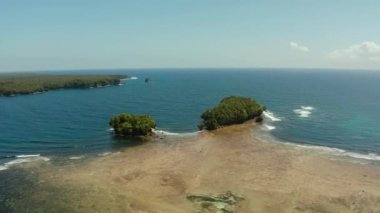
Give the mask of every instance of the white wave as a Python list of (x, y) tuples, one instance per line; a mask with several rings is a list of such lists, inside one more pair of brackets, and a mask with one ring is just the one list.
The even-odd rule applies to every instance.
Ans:
[(27, 158), (40, 157), (40, 154), (35, 154), (31, 155), (16, 155), (16, 158)]
[(118, 86), (123, 86), (125, 84), (119, 83)]
[(265, 129), (270, 131), (276, 129), (276, 128), (277, 127), (273, 126), (267, 124), (264, 124), (263, 126)]
[(346, 157), (352, 159), (364, 161), (380, 161), (380, 155), (375, 153), (370, 153), (366, 154), (353, 152), (338, 148), (334, 148), (325, 146), (313, 145), (303, 144), (299, 144), (294, 142), (286, 141), (279, 139), (270, 134), (270, 131), (265, 131), (265, 128), (264, 131), (262, 131), (258, 132), (254, 131), (254, 136), (260, 140), (279, 144), (283, 144), (289, 146), (299, 149), (308, 150), (312, 150), (322, 154), (325, 154), (333, 156), (342, 157)]
[(10, 161), (6, 163), (4, 163), (4, 166), (8, 167), (14, 165), (20, 164), (22, 163), (31, 162), (32, 160), (28, 158), (23, 158), (25, 159), (19, 159)]
[(72, 156), (68, 158), (71, 160), (79, 160), (84, 158), (86, 156), (83, 155), (79, 155), (81, 156)]
[(110, 128), (106, 130), (109, 131), (111, 132), (114, 131), (114, 128)]
[(176, 136), (181, 135), (179, 133), (175, 133), (162, 130), (159, 130), (153, 129), (153, 131), (155, 134), (168, 135), (174, 136), (172, 135)]
[(357, 153), (351, 152), (346, 152), (342, 154), (345, 156), (347, 156), (359, 159), (362, 159), (374, 161), (380, 161), (380, 156), (376, 154), (372, 153), (366, 154), (368, 155), (364, 154)]
[(36, 161), (49, 161), (50, 159), (46, 157), (42, 157), (39, 155), (19, 155), (15, 157), (18, 159), (7, 162), (2, 165), (0, 165), (0, 171), (3, 170), (9, 169), (10, 167), (25, 163)]
[(326, 153), (332, 154), (336, 156), (351, 157), (351, 158), (374, 161), (380, 161), (380, 156), (377, 154), (373, 153), (365, 154), (352, 152), (337, 148), (328, 147), (324, 146), (308, 145), (303, 145), (299, 144), (291, 143), (286, 142), (286, 144), (294, 146), (300, 148), (307, 149), (311, 149)]
[(312, 112), (315, 108), (311, 106), (302, 106), (298, 109), (293, 110), (294, 113), (298, 114), (299, 117), (307, 118), (308, 117), (312, 114)]
[(263, 112), (263, 114), (265, 118), (269, 118), (270, 120), (275, 122), (277, 121), (281, 121), (281, 119), (277, 117), (271, 112), (267, 110)]
[(106, 156), (112, 154), (112, 152), (106, 152), (98, 154), (98, 156)]
[(312, 112), (307, 110), (297, 109), (296, 109), (292, 111), (295, 111), (293, 112), (299, 115), (299, 117), (303, 117), (305, 118), (309, 117)]
[(191, 132), (185, 133), (178, 133), (170, 132), (162, 130), (153, 129), (153, 132), (158, 135), (174, 136), (189, 136), (196, 135), (202, 131)]
[(326, 152), (343, 153), (346, 151), (342, 149), (328, 147), (324, 146), (310, 145), (297, 144), (289, 142), (285, 142), (285, 144), (297, 147), (297, 148), (308, 149), (318, 150), (321, 151)]
[(124, 80), (137, 80), (138, 78), (139, 77), (135, 77), (131, 76), (133, 77), (123, 78), (125, 79), (119, 79), (123, 81)]
[(301, 109), (305, 110), (310, 111), (314, 110), (315, 108), (311, 106), (301, 106)]

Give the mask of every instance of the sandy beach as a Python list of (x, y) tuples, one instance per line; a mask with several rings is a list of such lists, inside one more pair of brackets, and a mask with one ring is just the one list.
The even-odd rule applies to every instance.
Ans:
[(380, 212), (380, 167), (350, 162), (339, 158), (309, 153), (283, 145), (260, 141), (252, 133), (252, 123), (224, 128), (211, 133), (201, 133), (197, 137), (182, 141), (150, 142), (78, 164), (63, 166), (46, 166), (39, 169), (39, 182), (56, 188), (55, 192), (44, 190), (36, 193), (37, 201), (50, 198), (50, 203), (63, 212), (69, 209), (73, 212), (214, 212), (211, 210), (203, 209), (185, 197), (190, 194), (215, 195), (230, 191), (244, 199), (234, 205), (234, 212)]

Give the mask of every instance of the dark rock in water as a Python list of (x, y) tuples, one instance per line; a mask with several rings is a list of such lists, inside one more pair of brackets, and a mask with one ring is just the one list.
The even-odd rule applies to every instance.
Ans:
[(229, 191), (228, 192), (221, 194), (215, 195), (195, 195), (189, 194), (187, 195), (187, 199), (198, 205), (198, 207), (197, 212), (208, 213), (230, 212), (231, 213), (235, 211), (236, 204), (240, 201), (245, 199), (244, 198), (240, 196), (238, 196)]
[(148, 83), (152, 81), (151, 79), (147, 78), (145, 78), (145, 83)]
[(255, 118), (255, 122), (259, 123), (262, 122), (263, 122), (263, 118), (264, 117), (260, 116)]

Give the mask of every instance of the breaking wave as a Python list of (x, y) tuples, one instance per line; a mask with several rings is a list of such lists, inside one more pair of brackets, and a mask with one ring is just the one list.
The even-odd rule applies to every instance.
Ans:
[[(361, 160), (374, 161), (380, 161), (380, 155), (373, 153), (368, 153), (368, 154), (349, 151), (342, 149), (338, 148), (334, 148), (326, 146), (313, 145), (305, 144), (300, 144), (296, 142), (287, 141), (283, 140), (277, 138), (267, 131), (253, 131), (257, 134), (254, 136), (261, 140), (280, 144), (284, 144), (293, 147), (297, 149), (310, 150), (312, 150), (322, 154), (327, 154), (333, 156), (343, 157), (347, 157), (353, 159)], [(266, 129), (265, 124), (263, 125)]]
[(267, 110), (263, 112), (264, 117), (270, 119), (270, 120), (275, 122), (278, 121), (282, 121), (281, 119), (275, 116), (273, 112)]
[(83, 155), (79, 155), (81, 156), (72, 156), (68, 158), (71, 160), (79, 160), (84, 158), (86, 156)]
[(50, 159), (51, 158), (44, 157), (39, 154), (36, 154), (32, 155), (22, 155), (8, 156), (5, 158), (11, 158), (15, 159), (4, 163), (0, 165), (0, 171), (9, 169), (10, 168), (17, 165), (30, 162), (37, 161), (49, 161)]
[(123, 81), (124, 80), (136, 80), (139, 78), (137, 77), (127, 77), (129, 78), (119, 79)]
[(271, 131), (276, 129), (276, 127), (273, 123), (277, 122), (282, 121), (282, 119), (278, 117), (276, 117), (274, 113), (268, 110), (267, 110), (263, 112), (264, 119), (264, 123), (261, 128), (267, 131)]
[(104, 153), (99, 153), (98, 156), (107, 156), (113, 153), (111, 152), (102, 152)]
[(265, 129), (270, 131), (276, 129), (276, 128), (277, 127), (273, 126), (267, 124), (264, 124), (263, 126)]
[(302, 106), (298, 109), (293, 110), (294, 113), (298, 114), (299, 117), (305, 118), (309, 117), (312, 113), (312, 112), (315, 108), (311, 106)]
[(338, 156), (349, 157), (353, 158), (360, 159), (375, 161), (380, 161), (380, 156), (374, 153), (370, 153), (366, 154), (352, 152), (337, 148), (333, 148), (324, 146), (306, 145), (297, 144), (291, 143), (287, 143), (296, 147), (301, 148), (308, 149), (312, 149), (327, 153), (332, 154)]
[(177, 133), (161, 130), (154, 129), (153, 132), (158, 135), (173, 136), (192, 136), (196, 135), (202, 131), (191, 132), (183, 133)]

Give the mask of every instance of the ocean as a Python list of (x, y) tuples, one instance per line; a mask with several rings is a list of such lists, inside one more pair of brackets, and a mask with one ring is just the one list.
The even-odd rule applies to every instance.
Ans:
[[(134, 77), (128, 80), (123, 80), (121, 85), (92, 89), (79, 89), (57, 90), (39, 94), (10, 97), (0, 97), (0, 169), (5, 169), (10, 162), (21, 161), (28, 157), (37, 157), (47, 159), (52, 156), (80, 156), (92, 153), (105, 153), (117, 150), (126, 145), (113, 138), (107, 122), (112, 116), (122, 112), (148, 114), (157, 120), (157, 129), (169, 134), (198, 132), (197, 125), (200, 121), (200, 114), (207, 109), (214, 106), (224, 97), (233, 95), (252, 97), (267, 107), (265, 122), (256, 130), (256, 134), (284, 143), (328, 149), (344, 155), (371, 160), (380, 160), (380, 72), (356, 70), (269, 69), (129, 69), (127, 70), (105, 70), (55, 71), (49, 73), (124, 74)], [(149, 83), (143, 82), (146, 77), (153, 80)]]

